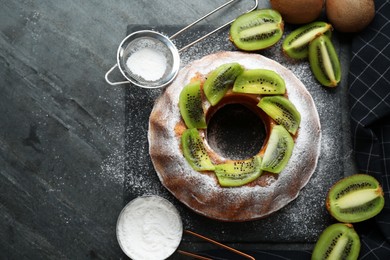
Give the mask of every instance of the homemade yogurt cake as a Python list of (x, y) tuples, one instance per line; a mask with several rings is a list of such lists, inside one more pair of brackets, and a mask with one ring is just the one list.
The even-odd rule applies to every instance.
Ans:
[[(265, 217), (283, 207), (296, 198), (301, 190), (309, 180), (315, 169), (318, 161), (321, 135), (321, 129), (318, 115), (314, 102), (303, 84), (297, 79), (293, 73), (278, 63), (261, 55), (236, 52), (220, 52), (205, 57), (190, 64), (181, 70), (175, 80), (157, 100), (150, 116), (148, 137), (149, 141), (149, 150), (152, 161), (161, 182), (176, 198), (196, 212), (207, 217), (224, 221), (245, 221)], [(253, 158), (237, 161), (225, 158), (212, 149), (207, 142), (207, 122), (220, 107), (232, 103), (242, 104), (258, 114), (266, 128), (267, 136), (263, 146)], [(207, 97), (206, 77), (214, 77), (211, 73), (225, 64), (239, 64), (243, 71), (268, 70), (284, 79), (285, 93), (258, 94), (236, 93), (231, 87), (216, 101)], [(201, 105), (205, 121), (192, 126), (183, 110), (180, 95), (185, 87), (199, 81), (201, 91)], [(272, 161), (265, 154), (272, 146), (277, 147), (270, 135), (277, 130), (283, 131), (283, 138), (277, 140), (291, 139), (292, 145), (291, 152), (282, 166), (278, 164), (274, 167), (264, 166), (265, 161)], [(270, 116), (262, 104), (270, 97), (286, 100), (298, 112), (299, 121), (295, 112), (289, 116), (299, 124), (291, 127), (291, 123), (287, 123)], [(203, 151), (208, 159), (200, 163), (191, 161), (187, 151), (187, 135), (191, 136), (189, 141), (200, 140)], [(230, 166), (220, 167), (233, 162), (247, 166), (251, 169), (255, 169), (256, 173), (243, 172), (239, 175), (230, 173)], [(197, 132), (199, 140), (194, 138), (186, 132)], [(220, 168), (224, 170), (222, 176), (217, 174)], [(285, 156), (284, 152), (273, 157)]]

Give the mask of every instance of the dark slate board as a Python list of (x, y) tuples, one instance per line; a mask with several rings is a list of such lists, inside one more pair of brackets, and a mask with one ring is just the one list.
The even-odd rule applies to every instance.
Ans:
[[(148, 154), (148, 145), (147, 136), (149, 116), (157, 97), (162, 93), (163, 89), (148, 90), (129, 85), (126, 89), (126, 139), (125, 143), (126, 149), (125, 176), (124, 191), (125, 203), (138, 196), (146, 194), (157, 194), (170, 200), (179, 210), (183, 220), (184, 228), (189, 229), (208, 236), (224, 243), (230, 243), (239, 248), (274, 249), (311, 249), (321, 231), (333, 221), (326, 211), (324, 204), (327, 191), (332, 184), (345, 175), (349, 175), (355, 171), (352, 158), (352, 151), (350, 147), (349, 124), (347, 109), (347, 92), (346, 75), (348, 70), (349, 50), (349, 39), (344, 39), (338, 35), (333, 35), (333, 41), (339, 53), (343, 69), (343, 80), (337, 88), (331, 89), (320, 86), (312, 75), (308, 62), (304, 61), (300, 62), (291, 61), (281, 54), (281, 42), (267, 50), (257, 52), (277, 61), (294, 72), (307, 88), (315, 102), (319, 113), (322, 129), (321, 153), (316, 171), (307, 185), (301, 192), (298, 198), (276, 213), (264, 219), (240, 223), (228, 223), (212, 220), (195, 213), (172, 196), (161, 184), (154, 169)], [(224, 29), (180, 54), (183, 66), (206, 55), (219, 51), (229, 51), (236, 50), (228, 40), (228, 29)], [(208, 26), (197, 26), (182, 36), (176, 41), (176, 45), (180, 47), (208, 31)], [(195, 239), (185, 235), (180, 247), (195, 251), (205, 248), (204, 244)], [(153, 29), (171, 36), (181, 26), (166, 26)], [(142, 29), (151, 29), (147, 26), (129, 25), (128, 33)], [(286, 34), (294, 28), (286, 26)]]

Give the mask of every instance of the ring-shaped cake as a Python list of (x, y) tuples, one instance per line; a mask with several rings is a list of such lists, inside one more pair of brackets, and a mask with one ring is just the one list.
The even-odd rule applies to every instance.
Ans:
[[(180, 201), (199, 214), (222, 221), (245, 221), (263, 218), (280, 209), (296, 198), (301, 190), (307, 183), (315, 170), (320, 152), (321, 130), (318, 114), (313, 99), (300, 80), (289, 70), (280, 64), (259, 54), (252, 54), (237, 52), (218, 52), (193, 62), (181, 70), (173, 83), (168, 86), (156, 102), (150, 116), (148, 136), (150, 156), (155, 169), (162, 184)], [(277, 72), (284, 80), (288, 98), (295, 106), (301, 115), (301, 119), (298, 132), (294, 137), (294, 147), (291, 156), (283, 170), (278, 174), (263, 174), (255, 181), (239, 187), (224, 187), (220, 185), (213, 172), (201, 172), (194, 170), (183, 155), (181, 140), (184, 125), (179, 106), (179, 96), (184, 86), (200, 75), (207, 75), (220, 65), (234, 62), (238, 63), (246, 69), (267, 69)], [(203, 136), (207, 149), (214, 161), (221, 163), (228, 160), (211, 149), (207, 144), (207, 139)], [(240, 103), (241, 101), (250, 105), (250, 100), (230, 93), (231, 103)], [(207, 100), (202, 103), (206, 114), (213, 108)], [(265, 122), (267, 132), (269, 137), (270, 124)], [(266, 140), (262, 150), (268, 145)], [(265, 121), (263, 116), (259, 116)]]

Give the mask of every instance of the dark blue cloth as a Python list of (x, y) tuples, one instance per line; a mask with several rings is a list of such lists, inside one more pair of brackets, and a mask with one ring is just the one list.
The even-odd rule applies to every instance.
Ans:
[(381, 213), (372, 221), (360, 223), (357, 228), (361, 236), (362, 244), (360, 259), (390, 259), (390, 1), (376, 0), (376, 15), (369, 27), (355, 37), (352, 44), (352, 55), (348, 80), (349, 84), (350, 110), (353, 144), (357, 166), (360, 172), (372, 175), (381, 183), (385, 194), (385, 206)]

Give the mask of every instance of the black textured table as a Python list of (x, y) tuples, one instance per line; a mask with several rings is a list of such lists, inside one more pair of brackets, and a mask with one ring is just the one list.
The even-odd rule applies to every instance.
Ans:
[[(195, 214), (170, 195), (159, 182), (150, 161), (147, 140), (148, 117), (154, 102), (162, 90), (146, 90), (132, 86), (112, 87), (105, 82), (104, 75), (115, 62), (116, 49), (128, 31), (152, 26), (168, 34), (189, 23), (224, 1), (214, 1), (198, 4), (179, 1), (130, 1), (74, 3), (69, 1), (55, 2), (46, 1), (3, 1), (0, 11), (0, 249), (0, 259), (116, 259), (125, 258), (116, 241), (115, 226), (119, 212), (130, 199), (147, 193), (158, 194), (170, 200), (180, 211), (185, 227), (242, 249), (303, 249), (310, 251), (318, 235), (331, 221), (323, 205), (324, 194), (333, 182), (343, 176), (354, 172), (349, 137), (349, 125), (347, 113), (346, 77), (349, 57), (349, 40), (335, 33), (334, 40), (343, 65), (343, 81), (339, 87), (332, 90), (319, 86), (309, 71), (308, 62), (291, 62), (281, 55), (280, 44), (260, 53), (274, 59), (293, 71), (306, 86), (313, 97), (319, 113), (323, 132), (319, 163), (312, 179), (297, 199), (275, 214), (265, 219), (243, 223), (221, 223)], [(236, 50), (227, 39), (226, 29), (182, 53), (182, 66), (209, 53), (225, 50)], [(178, 46), (193, 38), (210, 27), (214, 28), (244, 10), (245, 6), (234, 6), (228, 11), (223, 11), (221, 16), (209, 19), (206, 26), (200, 25), (177, 41)], [(185, 235), (180, 248), (195, 251), (215, 248)], [(246, 1), (246, 7), (251, 5), (252, 1)], [(260, 7), (266, 7), (267, 3), (260, 3)], [(287, 32), (293, 28), (286, 26)]]

